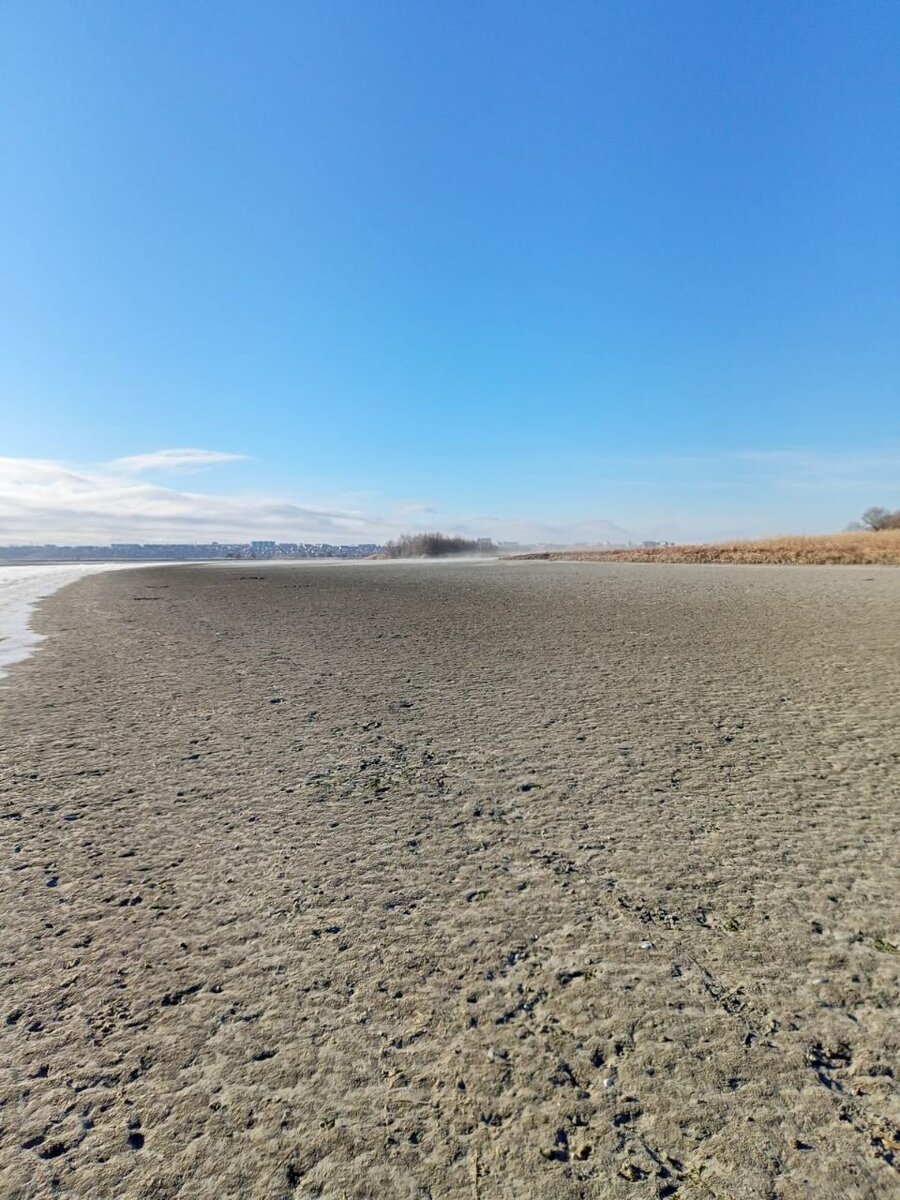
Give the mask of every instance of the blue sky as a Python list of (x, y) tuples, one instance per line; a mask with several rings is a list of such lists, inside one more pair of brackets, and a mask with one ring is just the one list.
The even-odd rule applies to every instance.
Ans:
[[(638, 536), (708, 537), (839, 528), (870, 504), (900, 505), (900, 16), (893, 3), (411, 3), (93, 3), (7, 0), (0, 15), (0, 457), (0, 540), (260, 535), (369, 540), (422, 524), (529, 539), (602, 538), (609, 525)], [(143, 457), (184, 446), (207, 454)]]

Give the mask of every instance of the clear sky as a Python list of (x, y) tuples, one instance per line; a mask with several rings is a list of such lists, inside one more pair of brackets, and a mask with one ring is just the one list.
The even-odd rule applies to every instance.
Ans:
[(422, 525), (515, 537), (603, 538), (607, 522), (636, 536), (707, 536), (838, 529), (871, 503), (900, 507), (900, 8), (894, 3), (551, 1), (137, 2), (6, 0), (0, 11), (0, 540), (265, 535), (364, 541)]

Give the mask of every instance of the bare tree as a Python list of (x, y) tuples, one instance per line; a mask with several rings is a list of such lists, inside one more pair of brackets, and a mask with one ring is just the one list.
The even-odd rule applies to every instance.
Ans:
[(384, 555), (389, 558), (416, 557), (435, 557), (453, 555), (483, 553), (493, 553), (497, 550), (490, 541), (484, 539), (478, 540), (446, 535), (438, 532), (428, 532), (419, 534), (403, 534), (395, 541), (388, 542), (384, 549)]
[(876, 506), (868, 508), (862, 515), (863, 527), (871, 531), (877, 531), (888, 529), (900, 528), (900, 510), (891, 511), (885, 508)]

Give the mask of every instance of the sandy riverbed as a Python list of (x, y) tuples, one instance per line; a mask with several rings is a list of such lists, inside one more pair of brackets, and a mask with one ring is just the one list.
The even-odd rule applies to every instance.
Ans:
[(30, 619), (35, 604), (41, 599), (87, 575), (123, 569), (135, 569), (133, 564), (62, 563), (46, 564), (21, 563), (6, 565), (0, 564), (0, 679), (11, 664), (26, 660), (43, 639), (32, 627)]
[(50, 638), (0, 686), (0, 835), (3, 839), (0, 1194), (13, 1200), (52, 1197), (210, 1200), (280, 1198), (729, 1198), (890, 1197), (900, 1190), (897, 864), (900, 859), (900, 571), (521, 563), (432, 566), (374, 565), (151, 569), (86, 578), (43, 603), (36, 626)]

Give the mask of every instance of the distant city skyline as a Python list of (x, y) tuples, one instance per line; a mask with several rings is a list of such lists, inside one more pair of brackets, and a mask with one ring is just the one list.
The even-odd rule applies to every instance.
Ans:
[(223, 542), (195, 543), (191, 542), (157, 543), (58, 544), (50, 543), (0, 545), (0, 562), (88, 561), (221, 560), (253, 560), (325, 558), (360, 558), (378, 553), (384, 547), (375, 543), (342, 544), (290, 542), (278, 543), (265, 538), (247, 542)]
[(109, 541), (271, 537), (364, 543), (427, 528), (520, 541), (687, 540), (839, 530), (870, 504), (900, 507), (900, 235), (897, 230), (900, 26), (892, 3), (625, 4), (425, 4), (264, 5), (225, 0), (214, 7), (9, 1), (0, 20), (0, 125), (5, 173), (1, 194), (0, 541)]

